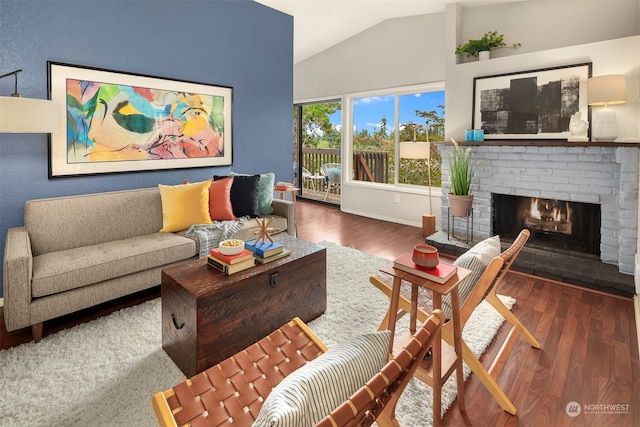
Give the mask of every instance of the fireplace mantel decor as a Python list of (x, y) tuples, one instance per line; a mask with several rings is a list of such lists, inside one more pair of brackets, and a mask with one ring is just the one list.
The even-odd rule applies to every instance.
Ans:
[(592, 73), (592, 62), (579, 64), (477, 77), (473, 81), (473, 104), (472, 129), (484, 129), (485, 140), (496, 139), (562, 139), (566, 141), (569, 136), (569, 122), (572, 115), (579, 111), (591, 123), (587, 99), (587, 82)]

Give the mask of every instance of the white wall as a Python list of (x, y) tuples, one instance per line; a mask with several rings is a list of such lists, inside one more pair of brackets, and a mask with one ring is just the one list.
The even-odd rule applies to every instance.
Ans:
[[(577, 1), (556, 0), (519, 2), (500, 5), (464, 8), (457, 4), (448, 4), (444, 13), (388, 20), (296, 65), (294, 69), (294, 99), (298, 102), (378, 89), (445, 81), (446, 89), (446, 138), (464, 139), (464, 129), (470, 127), (473, 77), (593, 61), (593, 75), (613, 73), (627, 73), (630, 99), (624, 106), (617, 106), (621, 138), (640, 138), (638, 105), (640, 61), (636, 58), (640, 49), (640, 36), (640, 0), (607, 0)], [(400, 203), (394, 203), (394, 195), (402, 190), (391, 188), (374, 187), (362, 183), (344, 182), (342, 190), (342, 211), (418, 226), (429, 204), (424, 193), (400, 193)], [(494, 29), (504, 33), (507, 43), (520, 42), (523, 46), (517, 50), (503, 49), (492, 53), (495, 59), (484, 62), (463, 62), (453, 54), (456, 45)], [(436, 224), (441, 225), (439, 195), (434, 194), (434, 210), (437, 214)]]
[(542, 68), (591, 62), (593, 67), (592, 72), (593, 76), (608, 74), (625, 74), (627, 78), (627, 104), (612, 106), (616, 113), (618, 124), (618, 141), (640, 141), (640, 35), (624, 38), (514, 55), (483, 61), (479, 61), (461, 64), (452, 64), (447, 67), (445, 102), (446, 106), (445, 131), (445, 139), (464, 140), (464, 131), (471, 127), (471, 119), (474, 77), (503, 73), (532, 70)]
[(294, 100), (299, 101), (393, 87), (407, 86), (421, 83), (443, 81), (445, 76), (445, 65), (444, 14), (433, 14), (397, 19), (387, 20), (337, 45), (295, 65), (294, 72)]

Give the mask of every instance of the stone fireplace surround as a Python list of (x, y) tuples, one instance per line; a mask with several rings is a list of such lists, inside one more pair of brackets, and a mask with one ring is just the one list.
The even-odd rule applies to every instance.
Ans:
[[(512, 268), (536, 275), (617, 294), (633, 295), (634, 289), (633, 275), (638, 231), (639, 144), (602, 142), (572, 143), (562, 140), (529, 140), (517, 141), (496, 140), (461, 144), (472, 149), (472, 160), (475, 167), (473, 215), (473, 234), (475, 242), (492, 235), (492, 193), (601, 204), (601, 234), (600, 259), (592, 255), (575, 254), (567, 255), (526, 247)], [(442, 230), (446, 232), (448, 207), (446, 196), (450, 189), (449, 182), (448, 153), (452, 148), (451, 144), (439, 145), (443, 160), (442, 183)], [(429, 236), (428, 241), (445, 253), (457, 255), (467, 249), (465, 245), (448, 238)], [(457, 237), (466, 235), (466, 221), (456, 219), (454, 232)]]

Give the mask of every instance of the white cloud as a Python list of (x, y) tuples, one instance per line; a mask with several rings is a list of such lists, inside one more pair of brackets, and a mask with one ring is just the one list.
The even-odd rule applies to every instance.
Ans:
[(354, 105), (365, 104), (370, 104), (380, 102), (385, 102), (389, 101), (390, 97), (388, 96), (383, 97), (377, 96), (373, 96), (375, 97), (359, 98), (354, 100)]

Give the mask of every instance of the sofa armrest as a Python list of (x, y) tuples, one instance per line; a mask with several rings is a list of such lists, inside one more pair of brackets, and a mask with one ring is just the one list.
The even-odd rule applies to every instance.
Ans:
[(30, 240), (26, 227), (8, 228), (3, 263), (3, 290), (5, 323), (7, 330), (11, 331), (30, 326), (31, 285), (33, 262)]
[(280, 216), (287, 218), (287, 233), (295, 238), (297, 234), (296, 228), (295, 203), (287, 200), (277, 199), (274, 198), (272, 204), (273, 210), (272, 214)]

